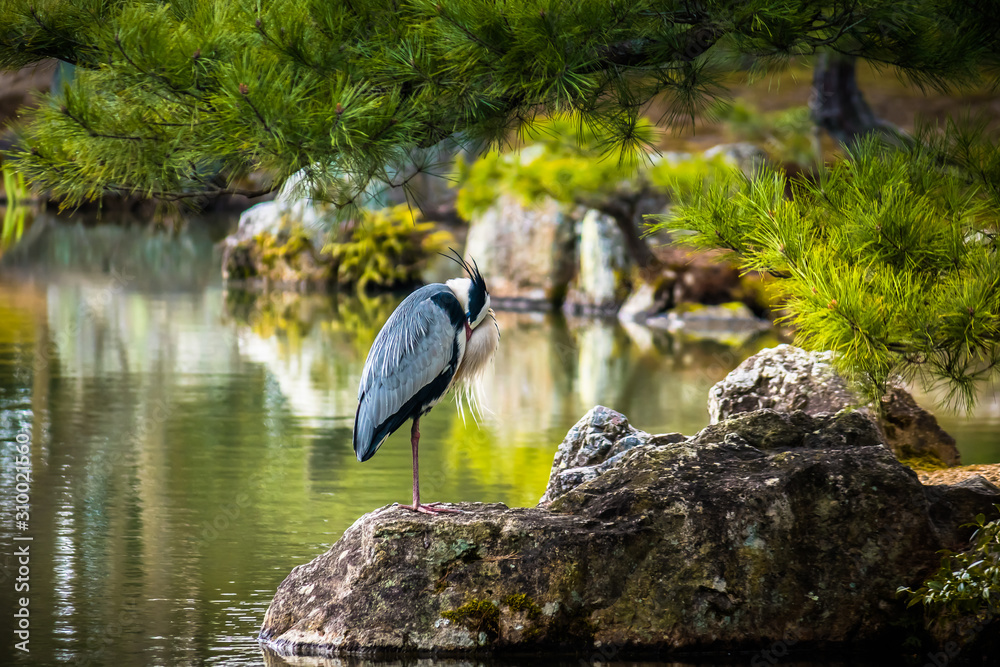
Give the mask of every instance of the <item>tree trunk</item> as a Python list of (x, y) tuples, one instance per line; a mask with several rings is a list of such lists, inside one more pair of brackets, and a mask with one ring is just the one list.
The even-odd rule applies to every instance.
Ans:
[(639, 228), (639, 222), (642, 218), (642, 214), (650, 211), (640, 210), (640, 203), (645, 193), (640, 193), (632, 197), (614, 197), (610, 201), (602, 202), (594, 207), (613, 218), (623, 237), (627, 254), (633, 263), (642, 270), (653, 270), (659, 268), (660, 262), (642, 235)]
[(833, 52), (823, 52), (818, 55), (814, 69), (813, 84), (809, 105), (811, 115), (817, 126), (827, 131), (839, 143), (851, 148), (861, 137), (877, 131), (897, 140), (904, 136), (901, 130), (877, 117), (865, 100), (856, 80), (856, 58)]
[(624, 238), (626, 250), (633, 262), (641, 269), (652, 269), (659, 266), (659, 261), (646, 241), (642, 236), (635, 222), (635, 218), (624, 218), (614, 217), (616, 223)]

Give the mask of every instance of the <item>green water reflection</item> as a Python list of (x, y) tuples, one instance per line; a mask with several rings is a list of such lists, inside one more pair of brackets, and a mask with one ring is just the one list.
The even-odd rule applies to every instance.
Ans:
[[(211, 233), (201, 226), (179, 235), (125, 227), (88, 227), (50, 222), (31, 228), (27, 241), (4, 257), (0, 291), (0, 608), (14, 609), (14, 536), (30, 535), (30, 655), (16, 652), (12, 614), (0, 615), (0, 653), (20, 664), (112, 664), (117, 665), (264, 664), (255, 636), (272, 592), (291, 568), (323, 552), (362, 512), (409, 497), (410, 456), (406, 433), (397, 433), (366, 465), (357, 464), (350, 445), (357, 384), (369, 343), (400, 297), (344, 298), (225, 291)], [(597, 402), (625, 412), (639, 429), (693, 433), (706, 424), (707, 389), (766, 340), (742, 350), (682, 341), (613, 323), (526, 314), (500, 313), (503, 337), (489, 394), (494, 416), (481, 426), (461, 421), (448, 400), (422, 420), (422, 493), (428, 500), (536, 503), (544, 487), (555, 448), (568, 428)], [(14, 523), (14, 437), (20, 431), (31, 432), (30, 526), (23, 532)], [(977, 421), (992, 440), (999, 431), (995, 417)]]

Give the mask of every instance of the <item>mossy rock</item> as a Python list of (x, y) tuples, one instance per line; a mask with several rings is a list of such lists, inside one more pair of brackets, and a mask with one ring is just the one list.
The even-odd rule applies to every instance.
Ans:
[(969, 537), (955, 528), (979, 511), (993, 514), (1000, 490), (985, 483), (970, 488), (926, 487), (887, 450), (874, 423), (855, 411), (821, 416), (760, 410), (715, 424), (693, 437), (651, 436), (629, 427), (624, 416), (598, 406), (577, 425), (560, 451), (559, 475), (576, 466), (592, 469), (571, 482), (565, 477), (551, 501), (533, 508), (508, 508), (500, 504), (460, 504), (461, 514), (426, 516), (388, 505), (361, 518), (323, 555), (294, 569), (280, 586), (266, 614), (260, 637), (271, 649), (286, 654), (472, 654), (538, 651), (591, 653), (601, 646), (619, 646), (622, 651), (754, 651), (793, 635), (805, 646), (848, 651), (880, 646), (903, 646), (906, 609), (896, 589), (917, 584), (938, 565), (940, 548), (956, 549)]
[(946, 465), (959, 465), (960, 458), (955, 439), (942, 429), (933, 415), (918, 405), (910, 394), (902, 387), (890, 387), (877, 409), (868, 406), (835, 367), (832, 352), (811, 352), (787, 344), (761, 351), (745, 360), (722, 381), (713, 386), (709, 393), (709, 413), (712, 421), (728, 418), (746, 411), (765, 409), (784, 411), (801, 410), (811, 414), (834, 413), (844, 409), (858, 409), (871, 417), (880, 429), (887, 444), (899, 458), (930, 465), (935, 459)]
[(289, 214), (283, 214), (272, 224), (250, 236), (237, 234), (224, 243), (223, 276), (229, 281), (262, 282), (277, 287), (346, 288), (351, 287), (390, 290), (410, 287), (419, 283), (429, 258), (446, 249), (454, 240), (449, 232), (437, 229), (433, 223), (418, 221), (418, 214), (404, 205), (376, 211), (362, 211), (358, 221), (335, 225), (332, 239), (291, 219)]
[(473, 599), (456, 609), (441, 612), (442, 618), (464, 626), (478, 639), (482, 634), (483, 642), (496, 640), (500, 633), (499, 621), (500, 617), (500, 609), (493, 602), (486, 600)]

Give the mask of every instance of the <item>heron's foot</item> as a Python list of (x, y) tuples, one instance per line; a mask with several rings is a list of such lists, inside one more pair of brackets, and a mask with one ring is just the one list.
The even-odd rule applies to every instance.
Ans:
[(450, 508), (439, 507), (437, 506), (444, 504), (440, 502), (432, 502), (432, 503), (413, 505), (400, 505), (401, 508), (419, 513), (433, 514), (454, 513), (464, 513), (463, 510)]

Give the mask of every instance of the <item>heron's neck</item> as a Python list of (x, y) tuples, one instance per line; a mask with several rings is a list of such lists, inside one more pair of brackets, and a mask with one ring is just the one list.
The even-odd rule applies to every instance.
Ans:
[(454, 293), (462, 308), (463, 312), (468, 312), (469, 306), (469, 294), (472, 284), (471, 280), (467, 278), (455, 278), (446, 281), (445, 285)]

